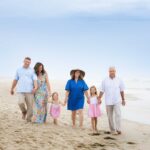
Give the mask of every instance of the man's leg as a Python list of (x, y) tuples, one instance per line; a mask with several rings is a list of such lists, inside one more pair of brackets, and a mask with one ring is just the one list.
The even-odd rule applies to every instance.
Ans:
[(27, 111), (25, 105), (25, 94), (21, 93), (18, 94), (18, 100), (19, 98), (18, 103), (18, 104), (22, 113), (22, 119), (24, 119), (25, 121)]
[(120, 135), (121, 133), (121, 111), (120, 104), (116, 104), (114, 107), (115, 117), (116, 130)]
[(113, 119), (113, 110), (114, 108), (113, 107), (115, 106), (111, 105), (107, 105), (106, 107), (107, 113), (109, 124), (110, 130), (111, 132), (115, 132), (114, 120)]
[(30, 122), (31, 122), (31, 121), (33, 114), (33, 102), (34, 98), (33, 94), (27, 93), (25, 95), (25, 99), (27, 106), (27, 121)]

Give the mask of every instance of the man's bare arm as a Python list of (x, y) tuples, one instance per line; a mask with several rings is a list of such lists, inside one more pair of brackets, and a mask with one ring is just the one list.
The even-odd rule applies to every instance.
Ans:
[(125, 102), (124, 91), (122, 91), (120, 92), (122, 100), (122, 104), (124, 107), (126, 103)]
[(34, 90), (33, 88), (32, 92), (34, 95), (35, 93), (38, 88), (37, 80), (34, 80)]
[(12, 94), (10, 95), (14, 95), (14, 90), (16, 86), (18, 81), (17, 80), (13, 80), (13, 81), (10, 93)]
[(103, 98), (102, 97), (104, 93), (102, 92), (101, 93), (100, 91), (99, 98)]
[(100, 91), (100, 93), (98, 97), (99, 102), (100, 104), (102, 100), (101, 100), (103, 96), (104, 92)]

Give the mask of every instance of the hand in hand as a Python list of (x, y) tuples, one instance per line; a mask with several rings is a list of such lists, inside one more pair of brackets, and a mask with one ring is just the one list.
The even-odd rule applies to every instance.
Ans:
[(14, 90), (11, 90), (10, 93), (12, 95), (14, 95)]
[(48, 97), (50, 98), (52, 96), (51, 92), (48, 92)]
[(33, 89), (32, 92), (32, 94), (35, 94), (36, 90), (37, 89)]
[(63, 104), (63, 106), (66, 106), (66, 102), (67, 104), (66, 99)]
[(98, 104), (101, 104), (103, 102), (100, 100), (98, 100)]
[(87, 103), (90, 104), (90, 98), (88, 96), (87, 101)]
[(126, 104), (125, 100), (122, 100), (122, 105), (125, 106)]
[(98, 103), (101, 104), (102, 102), (100, 97), (98, 97)]

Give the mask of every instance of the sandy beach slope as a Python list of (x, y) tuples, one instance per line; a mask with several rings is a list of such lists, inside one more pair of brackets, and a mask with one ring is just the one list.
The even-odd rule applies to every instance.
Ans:
[[(10, 82), (6, 82), (2, 81), (4, 82), (0, 82), (0, 150), (79, 150), (138, 150), (150, 150), (150, 126), (129, 121), (123, 120), (123, 134), (119, 136), (113, 136), (107, 133), (108, 127), (107, 117), (104, 115), (100, 118), (98, 126), (100, 135), (94, 136), (91, 133), (90, 126), (91, 128), (90, 120), (87, 116), (87, 109), (84, 111), (85, 115), (85, 123), (84, 121), (85, 128), (81, 130), (82, 129), (76, 128), (78, 129), (72, 129), (71, 125), (70, 112), (67, 111), (66, 108), (62, 108), (62, 112), (61, 116), (59, 120), (59, 125), (57, 126), (53, 125), (52, 120), (48, 115), (47, 124), (37, 125), (29, 123), (25, 123), (21, 118), (21, 114), (18, 107), (17, 102), (17, 96), (12, 96), (9, 94)], [(54, 86), (53, 86), (55, 90), (59, 91), (61, 97), (63, 97), (64, 92), (63, 89), (62, 84), (57, 83), (53, 82)]]

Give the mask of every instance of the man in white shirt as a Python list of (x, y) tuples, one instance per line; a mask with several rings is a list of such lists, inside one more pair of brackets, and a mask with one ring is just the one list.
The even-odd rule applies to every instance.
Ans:
[[(120, 110), (121, 98), (122, 100), (122, 105), (125, 106), (124, 89), (125, 89), (123, 81), (117, 77), (116, 76), (116, 71), (115, 67), (110, 67), (109, 70), (109, 77), (108, 77), (104, 80), (102, 82), (99, 98), (100, 102), (104, 92), (105, 94), (105, 101), (107, 114), (108, 116), (109, 126), (112, 134), (121, 134), (121, 108)], [(113, 116), (113, 115), (115, 115), (115, 120)]]

